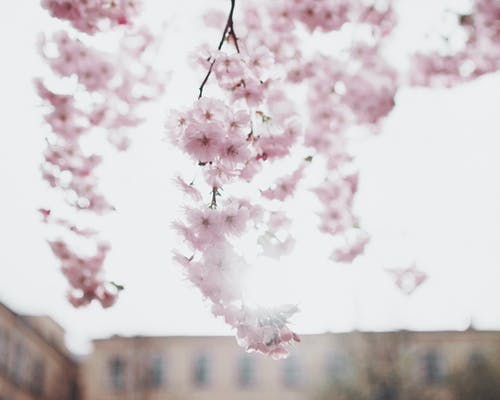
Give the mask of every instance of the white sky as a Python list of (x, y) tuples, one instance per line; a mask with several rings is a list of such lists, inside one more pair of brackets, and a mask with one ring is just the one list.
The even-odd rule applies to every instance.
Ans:
[[(500, 73), (451, 90), (403, 89), (398, 95), (396, 108), (387, 120), (382, 134), (360, 145), (358, 162), (361, 172), (361, 185), (357, 206), (364, 228), (374, 236), (365, 256), (351, 266), (338, 266), (326, 260), (330, 250), (327, 239), (314, 231), (313, 211), (296, 216), (298, 243), (295, 254), (265, 272), (270, 278), (262, 282), (259, 291), (270, 302), (297, 302), (302, 312), (292, 320), (298, 332), (320, 332), (326, 330), (413, 328), (418, 329), (464, 329), (472, 318), (478, 328), (499, 329), (500, 277), (500, 185), (499, 181)], [(106, 311), (96, 305), (75, 311), (64, 299), (66, 283), (45, 241), (48, 232), (35, 211), (52, 196), (38, 173), (46, 130), (40, 125), (41, 111), (31, 79), (43, 69), (34, 47), (37, 32), (50, 27), (51, 21), (34, 3), (21, 0), (4, 5), (0, 14), (0, 47), (3, 55), (0, 64), (0, 105), (3, 131), (0, 137), (0, 300), (19, 312), (50, 314), (67, 329), (70, 348), (84, 352), (88, 339), (113, 334), (231, 334), (226, 325), (212, 317), (201, 297), (183, 278), (181, 268), (170, 261), (170, 254), (176, 239), (169, 226), (178, 213), (182, 198), (169, 182), (175, 171), (182, 170), (185, 163), (163, 138), (162, 122), (168, 105), (187, 105), (195, 98), (199, 77), (173, 72), (165, 105), (156, 107), (147, 126), (135, 135), (133, 146), (127, 154), (112, 155), (102, 170), (102, 187), (120, 211), (106, 223), (105, 235), (114, 246), (106, 266), (108, 277), (127, 286), (116, 306)], [(178, 2), (163, 11), (151, 8), (152, 14), (165, 16), (168, 26), (161, 62), (177, 71), (183, 66), (189, 51), (206, 39), (193, 11), (207, 7), (208, 1), (197, 0), (188, 11)], [(431, 26), (442, 2), (401, 0), (404, 19), (403, 38), (418, 38), (423, 20)], [(428, 281), (410, 299), (401, 295), (382, 268), (405, 267), (415, 260), (419, 268), (431, 275)], [(296, 199), (296, 206), (315, 205), (307, 193)], [(212, 0), (216, 4), (226, 6), (223, 0)]]

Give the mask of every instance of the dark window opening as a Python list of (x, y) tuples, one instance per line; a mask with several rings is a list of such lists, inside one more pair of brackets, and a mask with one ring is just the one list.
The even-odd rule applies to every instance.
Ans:
[(126, 364), (124, 360), (118, 357), (115, 357), (110, 360), (109, 365), (109, 369), (111, 385), (112, 389), (117, 390), (121, 390), (125, 389), (125, 376)]
[(436, 384), (441, 382), (444, 378), (442, 360), (437, 352), (433, 351), (429, 351), (431, 352), (426, 353), (424, 357), (424, 374), (425, 372), (424, 378), (426, 384)]
[(150, 368), (148, 381), (150, 387), (157, 388), (161, 387), (164, 383), (164, 375), (165, 371), (164, 360), (161, 356), (156, 356), (152, 359)]
[(298, 386), (300, 383), (300, 370), (298, 360), (294, 357), (290, 356), (288, 359), (284, 360), (283, 369), (284, 376), (283, 374), (284, 382), (285, 386), (292, 387)]
[(209, 358), (205, 355), (199, 355), (195, 361), (194, 370), (194, 381), (197, 386), (207, 386), (210, 380), (209, 373)]
[(31, 385), (33, 394), (37, 396), (42, 396), (44, 392), (45, 374), (45, 365), (42, 360), (38, 360), (33, 364)]
[(244, 355), (239, 362), (239, 371), (238, 380), (239, 386), (244, 387), (249, 387), (255, 385), (255, 359), (248, 355)]

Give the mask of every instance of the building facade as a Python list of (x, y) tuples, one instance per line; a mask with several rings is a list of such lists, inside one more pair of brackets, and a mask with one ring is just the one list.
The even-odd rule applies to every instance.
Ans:
[(94, 341), (94, 352), (82, 363), (82, 375), (83, 400), (206, 400), (210, 399), (225, 400), (291, 400), (308, 399), (329, 400), (356, 399), (379, 400), (455, 400), (449, 379), (457, 372), (479, 360), (486, 360), (497, 369), (500, 364), (500, 332), (490, 332), (469, 330), (464, 332), (391, 332), (379, 333), (367, 332), (333, 333), (302, 336), (302, 342), (296, 345), (288, 359), (276, 361), (257, 354), (246, 354), (235, 342), (233, 337), (114, 337)]
[(64, 330), (48, 316), (21, 316), (0, 302), (0, 400), (78, 400), (78, 387), (77, 364), (72, 358), (64, 346)]
[(243, 351), (233, 337), (199, 336), (130, 337), (114, 336), (93, 341), (93, 351), (77, 363), (64, 347), (64, 330), (49, 317), (20, 316), (0, 303), (0, 400), (264, 400), (500, 400), (500, 332), (468, 330), (461, 332), (365, 332), (331, 333), (302, 336), (302, 342), (295, 345), (287, 359), (276, 361), (262, 355)]

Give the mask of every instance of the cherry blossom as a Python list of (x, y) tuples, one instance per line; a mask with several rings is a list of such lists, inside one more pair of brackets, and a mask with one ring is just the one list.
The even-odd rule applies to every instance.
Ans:
[[(381, 57), (382, 42), (396, 23), (390, 3), (383, 10), (359, 3), (319, 1), (277, 1), (267, 6), (245, 5), (243, 21), (238, 22), (239, 36), (235, 31), (233, 13), (236, 1), (232, 0), (230, 13), (225, 25), (222, 38), (216, 51), (202, 47), (203, 52), (195, 57), (206, 73), (199, 90), (199, 98), (188, 110), (171, 112), (167, 123), (168, 135), (203, 171), (204, 182), (196, 183), (212, 190), (209, 204), (198, 201), (198, 206), (186, 208), (186, 221), (178, 221), (173, 225), (186, 243), (186, 256), (177, 250), (173, 256), (185, 269), (189, 279), (213, 305), (212, 311), (236, 329), (239, 340), (246, 348), (279, 357), (286, 355), (285, 345), (297, 339), (285, 325), (277, 327), (255, 322), (254, 312), (244, 305), (244, 301), (234, 288), (239, 286), (234, 269), (241, 268), (241, 276), (247, 265), (242, 254), (229, 249), (234, 238), (245, 236), (249, 229), (260, 229), (256, 244), (261, 248), (261, 256), (279, 258), (291, 252), (295, 239), (286, 232), (288, 217), (275, 213), (269, 200), (285, 201), (292, 197), (305, 174), (305, 162), (312, 162), (316, 156), (306, 156), (291, 174), (280, 178), (268, 188), (254, 188), (262, 194), (259, 203), (241, 202), (227, 191), (237, 182), (252, 186), (253, 181), (266, 167), (291, 155), (292, 149), (303, 141), (320, 157), (326, 159), (327, 171), (324, 184), (314, 190), (323, 207), (320, 230), (332, 236), (333, 258), (337, 262), (351, 262), (364, 251), (370, 237), (359, 227), (359, 221), (353, 211), (354, 197), (357, 191), (358, 175), (353, 172), (353, 159), (348, 147), (350, 138), (346, 128), (357, 124), (377, 133), (382, 120), (393, 109), (399, 74)], [(351, 49), (348, 59), (315, 54), (309, 59), (302, 57), (294, 27), (301, 22), (310, 30), (330, 31), (339, 29), (346, 23), (355, 21), (371, 26), (375, 43), (358, 43)], [(290, 83), (305, 83), (309, 88), (309, 122), (304, 134), (293, 102), (283, 88)], [(210, 13), (205, 19), (210, 26), (222, 28), (220, 13)], [(206, 87), (214, 82), (223, 95), (216, 98), (205, 96)], [(233, 54), (222, 48), (226, 42), (235, 47)], [(225, 262), (227, 253), (231, 253), (233, 268)], [(262, 211), (252, 219), (252, 210), (256, 206)], [(218, 268), (214, 270), (212, 261), (218, 254)], [(230, 275), (233, 291), (226, 287)], [(265, 319), (274, 320), (276, 316), (267, 315)], [(190, 189), (183, 185), (182, 190), (189, 193)], [(287, 335), (278, 334), (283, 327)]]
[(105, 242), (98, 242), (95, 254), (90, 256), (84, 256), (76, 254), (62, 239), (48, 242), (54, 254), (61, 262), (61, 268), (71, 287), (68, 298), (72, 305), (79, 307), (89, 304), (92, 300), (97, 299), (103, 307), (110, 307), (116, 300), (118, 293), (118, 287), (110, 288), (111, 285), (102, 280), (101, 276), (103, 263), (110, 248)]
[(274, 187), (261, 191), (261, 195), (271, 200), (275, 199), (278, 200), (283, 201), (287, 198), (293, 195), (296, 189), (297, 184), (302, 177), (304, 169), (304, 165), (302, 165), (290, 175), (279, 179), (276, 183)]
[(178, 176), (177, 178), (176, 176), (175, 182), (180, 189), (187, 195), (191, 197), (194, 201), (201, 201), (202, 199), (201, 193), (194, 187), (194, 182), (193, 182), (189, 184), (185, 182), (182, 178), (182, 177)]
[[(154, 36), (145, 28), (123, 31), (117, 54), (108, 54), (97, 50), (84, 43), (76, 34), (65, 31), (56, 32), (51, 37), (41, 36), (39, 43), (40, 53), (55, 74), (61, 78), (76, 79), (79, 89), (77, 93), (62, 93), (52, 89), (41, 78), (34, 81), (38, 94), (46, 106), (45, 120), (51, 131), (46, 140), (47, 145), (41, 169), (43, 177), (50, 186), (63, 192), (67, 204), (76, 210), (102, 215), (116, 210), (98, 188), (98, 168), (102, 161), (102, 155), (90, 152), (82, 144), (82, 137), (95, 132), (106, 133), (108, 141), (118, 150), (126, 150), (130, 142), (128, 133), (142, 121), (137, 110), (142, 104), (158, 97), (165, 88), (160, 76), (151, 67), (148, 53), (154, 42)], [(44, 222), (63, 228), (69, 233), (49, 242), (54, 254), (59, 260), (63, 271), (71, 286), (68, 299), (75, 307), (84, 306), (97, 299), (103, 307), (110, 307), (116, 300), (119, 286), (110, 284), (103, 279), (103, 264), (110, 247), (99, 236), (99, 232), (95, 229), (78, 225), (65, 218), (55, 217), (51, 209), (40, 209)], [(131, 1), (57, 1), (43, 0), (41, 5), (57, 18), (69, 20), (78, 31), (93, 34), (107, 27), (129, 24), (131, 16), (136, 15), (138, 3)], [(81, 256), (69, 248), (70, 235), (93, 242), (97, 250), (96, 255), (88, 257)]]
[(500, 14), (500, 3), (495, 0), (474, 0), (470, 14), (463, 14), (455, 13), (457, 30), (461, 30), (466, 33), (467, 38), (461, 50), (418, 52), (414, 56), (412, 73), (410, 79), (413, 84), (427, 86), (441, 86), (450, 87), (460, 83), (474, 79), (485, 74), (497, 71), (500, 67), (500, 30), (499, 26)]
[(425, 282), (428, 278), (427, 274), (417, 268), (415, 263), (410, 266), (411, 267), (403, 268), (386, 269), (386, 271), (392, 275), (394, 279), (395, 285), (400, 289), (403, 294), (407, 295), (411, 295), (419, 286)]
[[(232, 18), (235, 2), (231, 1), (232, 6), (218, 51), (212, 52), (208, 63), (200, 56), (200, 65), (208, 71), (199, 90), (199, 98), (188, 110), (172, 112), (167, 123), (168, 135), (203, 171), (204, 181), (196, 184), (211, 189), (212, 194), (208, 205), (194, 195), (190, 197), (197, 205), (186, 207), (184, 221), (175, 221), (174, 226), (184, 240), (188, 254), (184, 255), (179, 251), (174, 252), (174, 257), (184, 268), (188, 278), (212, 304), (212, 310), (215, 315), (224, 317), (227, 323), (234, 327), (240, 344), (250, 351), (258, 351), (279, 359), (287, 354), (286, 345), (300, 339), (287, 327), (288, 319), (296, 310), (295, 306), (275, 309), (260, 309), (248, 307), (242, 297), (242, 279), (249, 266), (243, 255), (234, 246), (234, 241), (248, 234), (253, 227), (261, 225), (265, 232), (257, 242), (265, 253), (277, 254), (269, 249), (274, 247), (263, 242), (263, 238), (271, 234), (270, 228), (266, 230), (264, 214), (272, 215), (259, 204), (226, 193), (231, 184), (248, 182), (249, 185), (264, 163), (279, 159), (287, 155), (300, 134), (300, 128), (295, 121), (296, 115), (288, 104), (287, 112), (273, 113), (279, 102), (286, 103), (284, 96), (279, 94), (276, 83), (265, 76), (273, 61), (273, 55), (265, 47), (249, 53), (244, 37), (236, 37)], [(204, 88), (213, 80), (226, 95), (217, 98), (204, 96)], [(295, 186), (302, 176), (303, 166), (293, 175), (290, 187)], [(234, 47), (235, 53), (223, 52), (222, 45), (228, 39)], [(191, 185), (181, 184), (183, 192), (192, 192)], [(291, 238), (285, 244), (287, 251), (293, 242)], [(197, 193), (204, 192), (197, 188)]]
[(84, 1), (78, 0), (42, 0), (42, 7), (48, 10), (51, 15), (56, 18), (69, 21), (74, 27), (80, 31), (93, 34), (104, 28), (108, 28), (117, 25), (124, 25), (129, 23), (131, 19), (138, 13), (141, 1), (137, 0), (88, 0)]

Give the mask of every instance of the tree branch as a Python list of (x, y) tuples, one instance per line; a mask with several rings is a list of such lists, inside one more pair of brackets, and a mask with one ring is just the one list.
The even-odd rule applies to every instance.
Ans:
[[(236, 0), (231, 0), (231, 6), (227, 21), (220, 41), (217, 49), (221, 50), (224, 43), (228, 34), (233, 41), (236, 49), (239, 54), (240, 52), (238, 41), (234, 29), (233, 17), (235, 6)], [(198, 100), (203, 96), (203, 90), (212, 72), (213, 66), (216, 60), (215, 58), (211, 63), (206, 75), (203, 80), (199, 88), (199, 93)]]
[(211, 203), (209, 207), (211, 209), (216, 209), (217, 207), (217, 198), (215, 198), (219, 195), (218, 188), (214, 186), (212, 189), (212, 196)]

